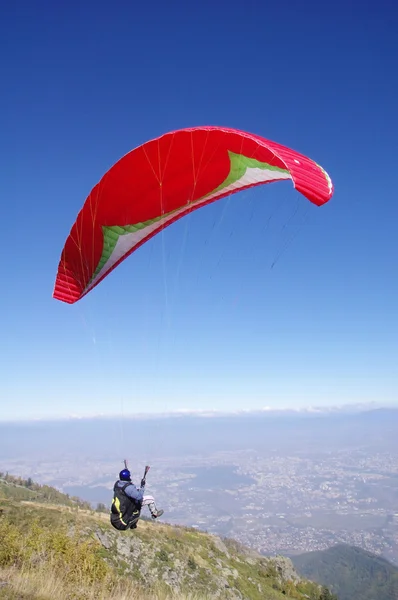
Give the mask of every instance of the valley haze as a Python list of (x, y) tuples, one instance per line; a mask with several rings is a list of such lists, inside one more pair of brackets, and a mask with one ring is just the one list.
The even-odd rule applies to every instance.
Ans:
[(69, 418), (60, 420), (0, 423), (0, 470), (53, 486), (66, 493), (79, 496), (93, 503), (110, 504), (113, 484), (125, 458), (129, 458), (129, 464), (136, 482), (140, 480), (145, 464), (151, 464), (147, 488), (165, 510), (164, 521), (174, 524), (188, 525), (236, 539), (265, 554), (279, 553), (290, 556), (310, 551), (325, 549), (337, 543), (351, 544), (381, 555), (398, 565), (398, 450), (396, 439), (398, 428), (398, 407), (376, 408), (363, 405), (341, 407), (282, 410), (242, 411), (236, 414), (209, 412), (126, 417)]

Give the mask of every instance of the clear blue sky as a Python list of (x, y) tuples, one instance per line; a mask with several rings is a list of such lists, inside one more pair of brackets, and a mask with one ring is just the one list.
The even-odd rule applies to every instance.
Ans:
[[(226, 409), (337, 404), (367, 401), (398, 403), (398, 201), (396, 179), (398, 152), (398, 10), (392, 1), (351, 3), (234, 1), (170, 2), (28, 2), (24, 0), (2, 6), (0, 22), (1, 79), (0, 122), (2, 244), (0, 402), (2, 419), (57, 415), (142, 412), (182, 409)], [(315, 208), (284, 183), (253, 190), (212, 205), (177, 223), (132, 256), (82, 301), (70, 307), (51, 298), (60, 253), (69, 230), (90, 189), (113, 163), (132, 148), (169, 130), (203, 124), (225, 125), (254, 132), (306, 153), (327, 169), (335, 185), (335, 195), (327, 207)], [(264, 228), (269, 217), (281, 227)], [(289, 241), (273, 269), (272, 262)], [(291, 232), (300, 231), (290, 244)]]

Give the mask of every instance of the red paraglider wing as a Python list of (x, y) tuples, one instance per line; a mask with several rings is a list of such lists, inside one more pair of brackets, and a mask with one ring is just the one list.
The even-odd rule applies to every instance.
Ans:
[(103, 177), (90, 193), (73, 226), (63, 249), (58, 269), (53, 297), (71, 304), (83, 297), (131, 253), (165, 227), (192, 211), (232, 193), (254, 186), (281, 180), (291, 179), (295, 188), (313, 203), (321, 205), (327, 202), (333, 194), (333, 185), (327, 173), (312, 160), (288, 148), (253, 134), (237, 130), (210, 126), (179, 130), (166, 134), (136, 148), (120, 159)]

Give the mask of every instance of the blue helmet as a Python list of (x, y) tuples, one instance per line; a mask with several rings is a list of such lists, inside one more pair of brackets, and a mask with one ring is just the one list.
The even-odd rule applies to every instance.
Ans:
[(123, 469), (119, 474), (119, 479), (123, 481), (131, 481), (131, 474), (129, 470), (127, 469)]

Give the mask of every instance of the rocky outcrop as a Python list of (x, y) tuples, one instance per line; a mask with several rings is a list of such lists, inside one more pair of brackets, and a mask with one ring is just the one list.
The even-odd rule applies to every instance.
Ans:
[[(161, 581), (172, 591), (179, 592), (186, 590), (203, 590), (213, 598), (226, 598), (232, 600), (243, 600), (247, 598), (268, 597), (262, 595), (266, 589), (280, 590), (282, 594), (285, 585), (289, 582), (294, 586), (301, 581), (290, 560), (281, 556), (270, 558), (264, 557), (231, 541), (224, 541), (217, 536), (188, 531), (175, 527), (164, 528), (163, 535), (157, 535), (158, 528), (147, 526), (142, 533), (138, 530), (120, 533), (109, 529), (96, 528), (95, 537), (108, 554), (106, 560), (149, 586)], [(298, 594), (297, 598), (304, 598), (304, 595)], [(235, 546), (239, 548), (237, 552)]]
[(296, 571), (292, 562), (289, 558), (284, 557), (279, 555), (268, 559), (269, 563), (273, 565), (277, 571), (281, 581), (293, 581), (294, 583), (298, 583), (302, 580)]

